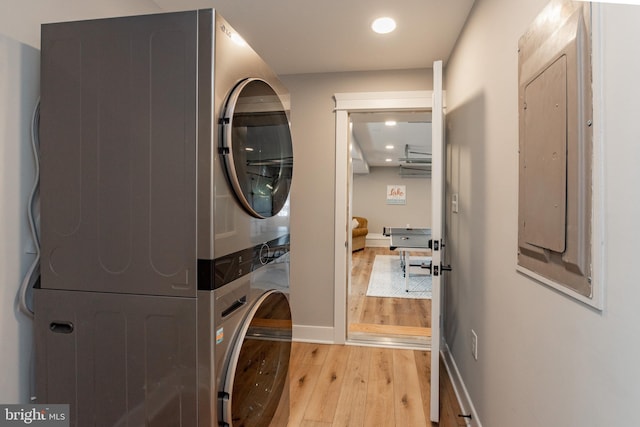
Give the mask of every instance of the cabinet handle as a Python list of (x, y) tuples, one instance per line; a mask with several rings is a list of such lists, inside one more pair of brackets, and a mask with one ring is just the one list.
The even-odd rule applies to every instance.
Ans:
[(49, 328), (52, 332), (57, 333), (69, 334), (73, 332), (74, 328), (74, 326), (72, 322), (51, 322), (49, 326)]

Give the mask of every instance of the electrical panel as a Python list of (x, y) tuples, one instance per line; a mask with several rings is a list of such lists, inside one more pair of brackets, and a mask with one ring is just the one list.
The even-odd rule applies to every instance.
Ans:
[(587, 298), (592, 298), (591, 271), (592, 139), (592, 113), (590, 39), (590, 9), (581, 2), (554, 1), (549, 4), (519, 41), (519, 205), (518, 228), (518, 264), (520, 270), (569, 289)]

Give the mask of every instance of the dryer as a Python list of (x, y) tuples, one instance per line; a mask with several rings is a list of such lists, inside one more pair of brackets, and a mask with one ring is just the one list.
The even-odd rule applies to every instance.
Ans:
[[(241, 419), (251, 419), (250, 425), (268, 425), (274, 403), (288, 402), (287, 374), (291, 339), (291, 316), (288, 303), (290, 235), (288, 206), (293, 164), (288, 92), (268, 66), (218, 13), (213, 9), (42, 25), (40, 137), (41, 167), (42, 279), (34, 294), (36, 350), (36, 395), (39, 403), (71, 403), (71, 426), (112, 425), (192, 426), (243, 425)], [(275, 375), (266, 395), (246, 389), (248, 383), (232, 374), (235, 365), (257, 361)], [(256, 397), (268, 410), (247, 415), (239, 395)], [(285, 403), (278, 411), (289, 411)]]

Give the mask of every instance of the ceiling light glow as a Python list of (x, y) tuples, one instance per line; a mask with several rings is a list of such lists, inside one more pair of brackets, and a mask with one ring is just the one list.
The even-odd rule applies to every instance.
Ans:
[(245, 40), (238, 34), (236, 33), (232, 33), (230, 37), (232, 41), (236, 44), (240, 46), (247, 46), (247, 44)]
[(393, 120), (389, 120), (385, 122), (385, 125), (388, 126), (396, 126), (397, 124), (397, 122)]
[(387, 158), (386, 157), (385, 162), (392, 162), (392, 159), (391, 158)]
[(387, 145), (386, 144), (385, 149), (389, 150), (393, 150), (395, 148), (394, 145)]
[(386, 34), (391, 32), (395, 30), (396, 26), (396, 22), (392, 18), (388, 17), (382, 17), (373, 21), (371, 27), (374, 32), (381, 34)]

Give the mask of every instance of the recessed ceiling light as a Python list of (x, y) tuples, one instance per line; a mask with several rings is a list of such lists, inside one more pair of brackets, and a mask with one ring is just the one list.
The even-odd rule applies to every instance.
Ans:
[(384, 147), (388, 150), (392, 150), (394, 149), (394, 145), (387, 145)]
[(382, 17), (373, 21), (371, 27), (376, 33), (383, 34), (389, 33), (393, 31), (396, 27), (396, 22), (392, 18), (388, 17)]
[(396, 126), (397, 124), (397, 122), (393, 120), (389, 120), (385, 122), (385, 125), (388, 126)]
[(392, 162), (392, 159), (391, 158), (387, 158), (386, 157), (385, 162)]

